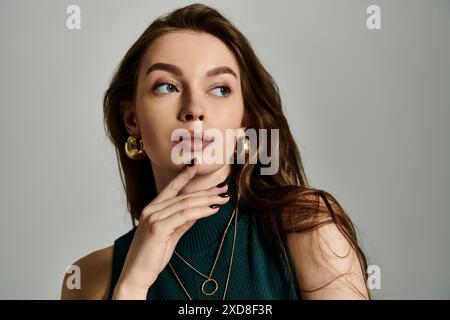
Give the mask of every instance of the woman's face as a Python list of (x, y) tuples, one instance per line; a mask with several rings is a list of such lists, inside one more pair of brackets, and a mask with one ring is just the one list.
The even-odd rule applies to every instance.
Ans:
[[(202, 133), (211, 128), (218, 129), (224, 139), (222, 146), (223, 158), (216, 164), (200, 163), (199, 174), (207, 174), (222, 168), (233, 151), (225, 144), (226, 129), (241, 129), (244, 109), (239, 67), (233, 54), (222, 41), (210, 34), (186, 30), (169, 33), (160, 37), (148, 48), (141, 62), (137, 85), (135, 115), (130, 107), (125, 112), (125, 121), (130, 133), (141, 134), (145, 150), (155, 169), (177, 171), (185, 165), (173, 163), (172, 150), (177, 143), (172, 141), (171, 137), (175, 129), (198, 130), (200, 124)], [(189, 150), (189, 154), (194, 155), (199, 152), (203, 154), (214, 147), (219, 148), (218, 140), (202, 149)], [(185, 158), (185, 152), (181, 151), (179, 155)], [(220, 72), (207, 73), (214, 69)]]

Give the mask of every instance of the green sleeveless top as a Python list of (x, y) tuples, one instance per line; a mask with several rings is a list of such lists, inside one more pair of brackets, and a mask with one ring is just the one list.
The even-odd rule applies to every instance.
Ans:
[[(284, 234), (282, 238), (293, 272), (294, 278), (290, 277), (285, 260), (280, 252), (275, 253), (268, 249), (267, 240), (263, 238), (256, 215), (249, 207), (245, 205), (246, 201), (241, 198), (239, 204), (235, 248), (225, 300), (256, 300), (260, 299), (269, 300), (301, 300), (300, 294), (296, 285), (295, 271)], [(180, 239), (175, 250), (188, 262), (203, 274), (208, 275), (212, 267), (224, 232), (232, 215), (237, 199), (236, 186), (229, 176), (226, 180), (231, 198), (226, 204), (222, 205), (218, 212), (210, 216), (198, 220)], [(195, 300), (221, 300), (224, 292), (229, 266), (234, 234), (234, 217), (227, 233), (212, 276), (218, 283), (218, 289), (214, 294), (209, 296), (202, 293), (201, 286), (206, 279), (192, 269), (176, 255), (172, 255), (170, 262), (176, 273), (189, 295)], [(189, 299), (168, 264), (159, 275), (157, 279), (149, 289), (147, 295), (147, 300), (180, 300)], [(130, 245), (137, 227), (134, 228), (114, 241), (112, 273), (108, 299), (112, 298), (113, 291), (118, 280)], [(208, 283), (205, 289), (210, 292), (213, 288), (213, 283)]]

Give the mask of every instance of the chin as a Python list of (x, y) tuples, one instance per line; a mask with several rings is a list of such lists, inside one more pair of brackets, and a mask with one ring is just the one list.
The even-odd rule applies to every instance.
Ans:
[(212, 164), (200, 163), (199, 166), (199, 168), (197, 172), (197, 175), (207, 175), (215, 172), (219, 170), (224, 167), (225, 164)]

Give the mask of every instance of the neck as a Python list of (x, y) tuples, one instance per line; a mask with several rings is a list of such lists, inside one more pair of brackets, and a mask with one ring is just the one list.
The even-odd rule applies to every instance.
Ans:
[[(230, 199), (226, 204), (222, 205), (216, 214), (196, 220), (194, 224), (186, 231), (176, 245), (176, 249), (184, 258), (186, 254), (192, 258), (196, 256), (204, 254), (206, 249), (208, 250), (214, 247), (218, 248), (219, 243), (231, 218), (237, 203), (237, 186), (229, 176), (224, 180), (228, 185), (228, 191), (230, 194)], [(233, 230), (233, 221), (231, 221), (230, 230)], [(240, 212), (238, 215), (238, 222), (242, 215)], [(232, 236), (232, 232), (228, 231), (229, 237)]]

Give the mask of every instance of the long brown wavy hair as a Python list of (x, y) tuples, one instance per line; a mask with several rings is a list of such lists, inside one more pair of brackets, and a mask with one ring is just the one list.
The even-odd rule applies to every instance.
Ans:
[[(350, 219), (336, 199), (328, 192), (310, 187), (307, 180), (298, 147), (290, 131), (287, 120), (282, 111), (282, 104), (277, 84), (260, 62), (246, 37), (220, 13), (216, 10), (203, 4), (191, 4), (156, 19), (142, 34), (128, 51), (115, 71), (109, 86), (104, 95), (103, 104), (105, 132), (114, 145), (119, 165), (119, 171), (127, 199), (127, 206), (130, 213), (133, 226), (135, 226), (143, 209), (157, 194), (150, 159), (146, 157), (140, 160), (132, 160), (125, 155), (124, 146), (129, 135), (125, 128), (120, 112), (121, 102), (126, 101), (135, 103), (138, 73), (143, 55), (154, 40), (163, 35), (176, 30), (185, 29), (209, 33), (222, 40), (234, 54), (239, 64), (244, 104), (244, 122), (247, 128), (260, 129), (279, 129), (279, 170), (273, 175), (262, 175), (257, 173), (263, 165), (258, 163), (232, 164), (230, 176), (237, 184), (241, 197), (245, 198), (257, 214), (265, 238), (276, 241), (266, 241), (282, 254), (289, 267), (289, 274), (293, 277), (293, 271), (282, 238), (285, 234), (311, 231), (325, 224), (334, 223), (343, 234), (357, 254), (366, 283), (367, 281), (367, 260), (358, 243), (355, 229)], [(325, 286), (331, 282), (313, 290), (300, 290), (306, 292), (312, 292)], [(271, 150), (269, 141), (267, 150)], [(370, 298), (370, 290), (366, 293)]]

